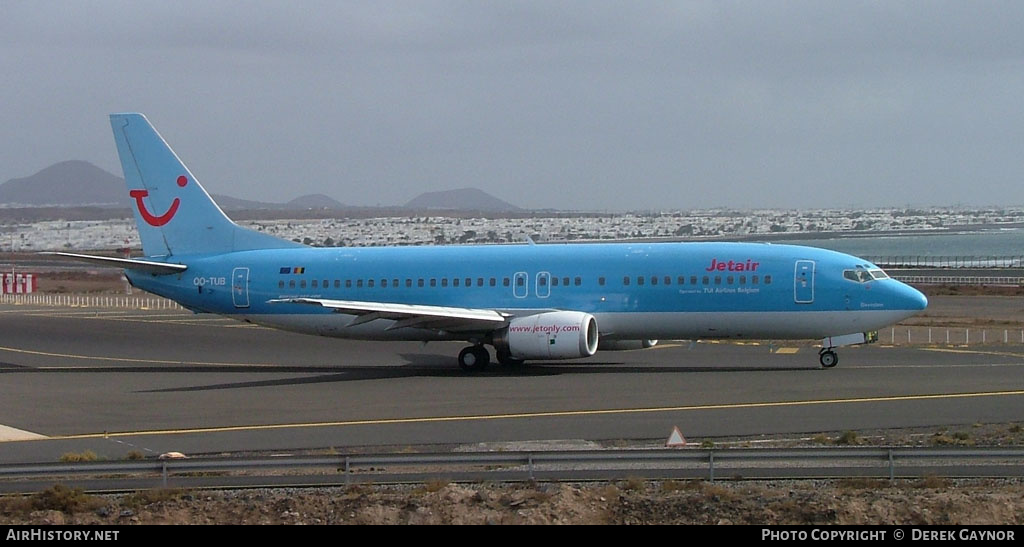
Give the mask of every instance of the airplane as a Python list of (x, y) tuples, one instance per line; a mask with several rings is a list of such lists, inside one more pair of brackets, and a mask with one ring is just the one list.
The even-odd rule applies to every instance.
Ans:
[(873, 342), (874, 331), (920, 312), (928, 305), (924, 294), (890, 277), (879, 267), (859, 257), (813, 247), (756, 243), (703, 242), (535, 244), (350, 248), (314, 248), (239, 226), (228, 218), (142, 113), (111, 114), (110, 120), (145, 258), (125, 259), (66, 253), (54, 254), (121, 267), (132, 286), (171, 299), (196, 312), (213, 313), (260, 325), (315, 335), (355, 339), (419, 341), (457, 340), (470, 344), (458, 354), (458, 366), (473, 373), (489, 366), (491, 345), (500, 364), (514, 366), (529, 361), (567, 360), (592, 356), (598, 351), (652, 347), (660, 339), (821, 339), (820, 366), (832, 369), (838, 362), (836, 347)]

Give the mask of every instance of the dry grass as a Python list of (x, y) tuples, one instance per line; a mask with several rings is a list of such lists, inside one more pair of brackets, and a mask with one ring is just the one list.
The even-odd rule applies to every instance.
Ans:
[(949, 478), (933, 476), (927, 476), (913, 483), (911, 487), (925, 489), (942, 489), (944, 490), (950, 488), (952, 482)]
[(66, 463), (75, 463), (97, 461), (99, 458), (97, 454), (90, 450), (79, 453), (69, 452), (62, 455), (59, 461)]
[(891, 487), (891, 483), (886, 480), (874, 478), (859, 477), (839, 479), (836, 482), (836, 488), (843, 490), (869, 490), (873, 491)]
[(422, 487), (416, 490), (421, 493), (435, 493), (442, 490), (451, 484), (451, 480), (443, 478), (437, 478), (426, 481)]
[(722, 486), (716, 483), (704, 482), (700, 482), (698, 490), (702, 495), (710, 501), (719, 502), (728, 502), (737, 500), (741, 494), (735, 489)]
[(646, 480), (640, 477), (629, 477), (621, 483), (621, 490), (633, 492), (642, 492), (646, 490)]
[(94, 510), (106, 504), (102, 499), (86, 494), (80, 488), (71, 488), (58, 484), (32, 496), (31, 501), (32, 508), (36, 510), (54, 510), (69, 514), (78, 512)]
[(818, 434), (811, 438), (811, 441), (816, 444), (825, 445), (831, 444), (831, 441), (826, 434)]
[(951, 434), (944, 432), (939, 432), (932, 436), (931, 441), (932, 445), (945, 446), (975, 446), (976, 442), (969, 433), (960, 431)]
[(666, 480), (661, 483), (660, 487), (661, 493), (668, 493), (694, 490), (698, 488), (696, 481)]
[(0, 497), (0, 515), (11, 516), (25, 516), (34, 510), (31, 497), (14, 495), (8, 496)]
[(857, 433), (853, 431), (844, 431), (839, 437), (834, 440), (834, 444), (845, 446), (856, 446), (862, 444), (863, 440), (859, 437)]
[(621, 496), (621, 491), (617, 486), (613, 485), (606, 485), (598, 488), (597, 493), (600, 498), (606, 499), (616, 499)]

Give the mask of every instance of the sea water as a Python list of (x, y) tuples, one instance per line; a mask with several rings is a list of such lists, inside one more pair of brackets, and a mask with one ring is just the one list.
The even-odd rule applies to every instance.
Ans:
[(924, 234), (898, 235), (840, 234), (819, 239), (806, 239), (778, 241), (780, 243), (803, 245), (824, 248), (863, 257), (1008, 257), (1024, 255), (1024, 229), (1011, 228), (957, 232), (943, 232)]

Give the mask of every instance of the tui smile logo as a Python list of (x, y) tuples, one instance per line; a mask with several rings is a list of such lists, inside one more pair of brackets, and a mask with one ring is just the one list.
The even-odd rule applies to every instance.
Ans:
[[(165, 225), (171, 220), (177, 211), (180, 204), (180, 198), (175, 198), (167, 211), (160, 215), (155, 215), (148, 210), (143, 200), (150, 193), (146, 190), (131, 190), (129, 193), (131, 197), (135, 199), (138, 210), (143, 219), (151, 226), (158, 227)], [(178, 177), (176, 182), (179, 187), (183, 187), (187, 185), (189, 179), (183, 175)]]

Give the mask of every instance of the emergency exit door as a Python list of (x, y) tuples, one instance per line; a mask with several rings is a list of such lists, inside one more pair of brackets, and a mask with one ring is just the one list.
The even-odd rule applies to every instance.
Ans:
[(232, 280), (232, 297), (235, 308), (249, 308), (249, 303), (248, 287), (249, 283), (249, 267), (238, 267), (233, 269)]
[(810, 260), (798, 260), (795, 264), (794, 287), (794, 299), (796, 303), (805, 304), (813, 303), (814, 299), (814, 290), (815, 262)]

